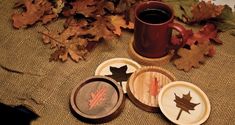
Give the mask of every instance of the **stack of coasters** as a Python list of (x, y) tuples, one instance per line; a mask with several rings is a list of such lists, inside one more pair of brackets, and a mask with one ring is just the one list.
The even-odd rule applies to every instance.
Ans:
[(98, 66), (95, 72), (95, 76), (90, 77), (81, 82), (73, 89), (70, 100), (71, 109), (74, 115), (81, 120), (90, 123), (103, 123), (111, 120), (118, 116), (122, 111), (125, 105), (125, 92), (129, 98), (136, 106), (145, 111), (152, 112), (157, 112), (161, 111), (169, 120), (176, 124), (200, 124), (206, 121), (210, 113), (210, 103), (205, 93), (199, 88), (191, 83), (180, 81), (175, 81), (176, 79), (174, 75), (168, 71), (160, 67), (152, 66), (141, 67), (137, 62), (126, 58), (113, 58), (102, 63)]

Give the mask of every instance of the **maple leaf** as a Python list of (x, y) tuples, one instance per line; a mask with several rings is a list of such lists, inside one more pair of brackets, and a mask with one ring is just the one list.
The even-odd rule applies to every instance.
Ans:
[(212, 1), (204, 2), (206, 1), (202, 1), (197, 4), (192, 6), (192, 10), (191, 11), (193, 16), (190, 22), (197, 22), (208, 19), (214, 18), (218, 16), (223, 12), (221, 11), (225, 8), (224, 7), (223, 5), (216, 5), (211, 2)]
[(127, 81), (132, 73), (126, 73), (127, 69), (128, 69), (127, 65), (123, 65), (125, 66), (121, 66), (120, 68), (110, 66), (110, 72), (112, 72), (112, 75), (105, 75), (112, 78), (118, 82), (120, 82), (121, 87), (122, 86), (122, 82), (125, 81)]
[(121, 35), (121, 28), (130, 29), (134, 29), (134, 24), (130, 22), (129, 24), (126, 24), (126, 21), (125, 21), (123, 16), (115, 15), (117, 16), (109, 16), (110, 19), (111, 17), (111, 23), (114, 25), (115, 29), (113, 32), (115, 32), (113, 33), (119, 36)]
[(176, 59), (174, 62), (174, 63), (178, 69), (182, 69), (187, 72), (192, 68), (192, 67), (197, 68), (200, 66), (200, 63), (204, 63), (205, 61), (205, 56), (203, 55), (208, 55), (209, 51), (211, 47), (211, 46), (208, 42), (204, 42), (202, 43), (198, 43), (198, 45), (193, 44), (193, 45), (190, 46), (190, 49), (182, 48), (179, 49), (177, 53), (180, 57), (181, 58)]
[(93, 15), (92, 13), (97, 9), (94, 5), (96, 4), (96, 1), (94, 0), (80, 0), (70, 3), (69, 4), (73, 7), (70, 9), (66, 9), (62, 11), (64, 12), (62, 12), (64, 16), (69, 16), (74, 15), (78, 13), (79, 13), (85, 16), (86, 17), (92, 16)]
[(106, 90), (107, 92), (107, 87), (106, 86), (102, 86), (101, 88), (94, 93), (92, 91), (91, 95), (91, 99), (89, 101), (89, 110), (90, 110), (100, 104), (105, 100)]
[(160, 90), (160, 86), (161, 87), (159, 82), (155, 76), (153, 80), (151, 83), (149, 89), (150, 87), (150, 95), (155, 96), (157, 96)]
[(198, 105), (201, 103), (192, 103), (190, 102), (192, 98), (190, 95), (190, 90), (189, 93), (185, 95), (184, 93), (182, 98), (181, 98), (174, 93), (175, 95), (175, 100), (174, 100), (176, 103), (176, 107), (180, 108), (180, 111), (176, 119), (177, 120), (179, 119), (182, 112), (183, 111), (184, 111), (190, 114), (189, 110), (196, 110), (193, 108), (196, 108), (194, 107)]

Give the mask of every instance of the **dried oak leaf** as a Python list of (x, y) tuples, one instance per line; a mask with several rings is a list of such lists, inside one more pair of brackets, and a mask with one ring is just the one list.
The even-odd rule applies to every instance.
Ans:
[(88, 21), (87, 23), (86, 19), (78, 19), (80, 20), (75, 19), (72, 15), (71, 17), (68, 17), (65, 22), (64, 25), (64, 27), (67, 27), (65, 28), (70, 27), (80, 27), (87, 26), (88, 25)]
[(202, 1), (197, 4), (192, 6), (192, 11), (191, 9), (192, 14), (193, 18), (192, 16), (191, 22), (198, 22), (200, 21), (209, 19), (214, 18), (220, 15), (222, 12), (224, 8), (224, 6), (222, 5), (216, 5), (210, 1), (206, 2), (204, 1)]
[(93, 12), (95, 15), (101, 15), (101, 16), (106, 14), (107, 12), (107, 11), (111, 13), (115, 12), (114, 11), (114, 4), (115, 3), (104, 0), (100, 0), (100, 1), (95, 4), (97, 5), (95, 5), (97, 9)]
[[(222, 44), (222, 42), (217, 36), (218, 31), (216, 27), (214, 26), (216, 25), (211, 24), (207, 24), (201, 28), (198, 32), (194, 33), (193, 32), (192, 30), (187, 30), (186, 34), (188, 39), (187, 40), (186, 44), (190, 46), (196, 43), (196, 42), (199, 43), (208, 43), (209, 45), (210, 41), (220, 44)], [(209, 51), (208, 56), (212, 56), (215, 55), (215, 47), (211, 45)], [(180, 41), (181, 37), (182, 36), (173, 36), (172, 39), (173, 43), (179, 43), (181, 42), (177, 42)]]
[[(68, 54), (71, 58), (71, 59), (77, 62), (82, 59), (84, 59), (84, 58), (88, 51), (86, 47), (87, 47), (88, 43), (87, 39), (83, 39), (79, 38), (79, 35), (84, 34), (85, 31), (78, 25), (79, 26), (69, 27), (62, 32), (60, 33), (46, 32), (42, 32), (43, 36), (43, 42), (45, 43), (49, 43), (51, 44), (51, 48), (57, 48), (57, 49), (51, 56), (50, 60), (54, 60), (56, 61), (60, 59), (62, 61), (66, 61), (68, 58)], [(84, 23), (79, 24), (82, 26), (83, 24)]]
[(24, 5), (26, 7), (26, 11), (21, 13), (15, 13), (12, 15), (13, 25), (15, 28), (19, 28), (24, 27), (28, 25), (31, 25), (35, 23), (40, 20), (43, 15), (51, 10), (53, 7), (50, 2), (49, 2), (45, 0), (35, 0), (34, 2), (30, 0), (25, 0)]
[(115, 9), (115, 12), (121, 14), (119, 13), (124, 13), (126, 11), (130, 8), (132, 7), (132, 5), (136, 4), (142, 1), (148, 1), (146, 0), (120, 0), (117, 5)]
[(96, 6), (93, 6), (98, 2), (94, 0), (79, 0), (71, 3), (68, 3), (73, 7), (70, 9), (66, 9), (62, 11), (64, 12), (62, 12), (64, 16), (69, 16), (74, 15), (78, 13), (84, 15), (85, 17), (89, 17), (92, 16), (94, 11), (96, 11), (97, 7), (96, 9)]
[(114, 25), (115, 29), (113, 32), (115, 32), (113, 33), (119, 36), (121, 35), (121, 28), (128, 29), (134, 29), (134, 24), (131, 22), (130, 21), (128, 25), (126, 22), (127, 21), (125, 21), (123, 16), (117, 15), (115, 16), (109, 16), (110, 20), (111, 18), (111, 23)]
[(204, 63), (205, 61), (205, 55), (208, 55), (209, 51), (211, 47), (211, 45), (207, 42), (201, 42), (203, 43), (198, 43), (198, 45), (193, 44), (193, 45), (190, 46), (190, 49), (182, 48), (179, 49), (177, 53), (180, 57), (174, 61), (175, 66), (176, 64), (177, 69), (183, 70), (187, 72), (191, 70), (190, 69), (194, 67), (194, 68), (198, 68), (200, 65), (200, 63)]
[(103, 38), (107, 40), (111, 39), (112, 37), (113, 39), (114, 34), (111, 32), (116, 29), (115, 28), (111, 23), (109, 18), (100, 16), (98, 16), (100, 15), (96, 16), (96, 21), (95, 21), (90, 24), (91, 26), (86, 32), (86, 34), (89, 34), (95, 37), (88, 39), (91, 41), (98, 41), (102, 38)]
[(194, 44), (196, 41), (200, 43), (203, 42), (213, 40), (213, 42), (215, 42), (219, 44), (222, 44), (222, 42), (217, 36), (218, 31), (215, 25), (213, 24), (207, 24), (205, 25), (197, 32), (191, 35), (187, 41), (187, 44), (190, 45)]

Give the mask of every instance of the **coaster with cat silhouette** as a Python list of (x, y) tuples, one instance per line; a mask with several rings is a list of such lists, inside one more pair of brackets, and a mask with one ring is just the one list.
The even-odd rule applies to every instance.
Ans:
[(95, 75), (100, 75), (107, 76), (114, 79), (115, 80), (120, 84), (122, 88), (124, 93), (126, 93), (126, 85), (129, 78), (133, 72), (134, 72), (141, 67), (138, 63), (130, 59), (126, 58), (114, 58), (107, 60), (100, 64), (97, 68), (95, 72)]

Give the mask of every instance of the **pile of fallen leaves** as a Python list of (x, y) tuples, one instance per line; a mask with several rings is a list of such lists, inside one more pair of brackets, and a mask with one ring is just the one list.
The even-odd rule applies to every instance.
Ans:
[[(196, 25), (200, 24), (204, 26), (196, 32), (191, 31), (193, 30), (188, 30), (186, 35), (188, 39), (185, 46), (177, 51), (178, 58), (173, 62), (177, 68), (185, 71), (189, 71), (193, 68), (197, 68), (205, 62), (206, 57), (211, 57), (215, 55), (216, 51), (215, 44), (222, 44), (222, 41), (218, 37), (218, 32), (222, 31), (226, 31), (231, 29), (235, 29), (235, 12), (232, 12), (232, 9), (227, 5), (216, 5), (210, 2), (211, 1), (206, 2), (202, 1), (200, 2), (197, 0), (164, 0), (171, 4), (175, 11), (176, 18), (184, 23), (192, 26), (196, 24)], [(172, 38), (173, 42), (177, 44), (177, 41), (181, 40), (181, 36), (177, 35)]]
[(43, 38), (43, 42), (46, 43), (51, 44), (51, 48), (55, 49), (55, 52), (51, 54), (50, 60), (58, 60), (65, 61), (68, 59), (68, 55), (73, 60), (77, 62), (82, 59), (86, 59), (84, 57), (93, 45), (102, 40), (107, 40), (111, 39), (115, 36), (121, 36), (121, 28), (133, 29), (134, 25), (131, 21), (130, 15), (133, 15), (133, 7), (142, 0), (20, 0), (15, 4), (15, 8), (21, 8), (23, 12), (17, 13), (12, 14), (13, 26), (16, 28), (24, 28), (32, 25), (38, 22), (43, 22), (41, 23), (46, 24), (56, 19), (60, 18), (66, 18), (63, 31), (59, 32), (52, 31), (48, 30), (41, 32)]
[[(45, 24), (49, 23), (61, 18), (65, 18), (64, 29), (58, 32), (48, 30), (39, 32), (42, 34), (43, 42), (51, 45), (51, 48), (55, 50), (51, 55), (50, 60), (58, 61), (56, 60), (66, 61), (69, 57), (76, 62), (82, 59), (85, 59), (85, 56), (95, 44), (103, 40), (109, 40), (116, 36), (121, 36), (122, 29), (133, 29), (134, 11), (135, 5), (146, 0), (18, 0), (13, 8), (20, 10), (12, 15), (13, 26), (18, 29), (31, 26), (38, 22)], [(187, 31), (188, 40), (184, 48), (179, 49), (177, 53), (180, 57), (174, 61), (174, 63), (178, 69), (182, 69), (188, 71), (193, 67), (198, 67), (200, 63), (204, 62), (206, 56), (213, 56), (215, 53), (215, 46), (211, 43), (222, 43), (217, 37), (217, 32), (235, 28), (235, 15), (227, 5), (215, 5), (210, 2), (199, 2), (199, 0), (162, 0), (171, 5), (174, 9), (176, 18), (184, 23), (192, 25), (193, 24), (207, 24), (195, 34), (191, 29)], [(177, 35), (172, 38), (173, 41), (181, 40), (181, 36)]]

